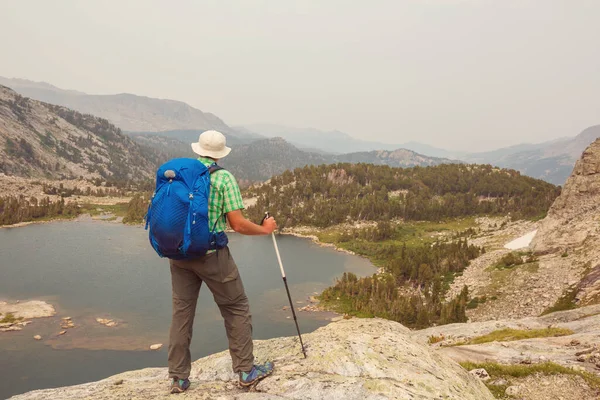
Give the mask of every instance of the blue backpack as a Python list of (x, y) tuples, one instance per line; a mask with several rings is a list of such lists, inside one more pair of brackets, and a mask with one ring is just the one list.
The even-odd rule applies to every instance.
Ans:
[(146, 215), (146, 230), (149, 230), (149, 239), (152, 246), (159, 256), (174, 259), (180, 259), (193, 258), (205, 255), (208, 250), (221, 248), (226, 246), (228, 241), (224, 232), (214, 233), (216, 225), (209, 229), (208, 208), (210, 189), (210, 174), (222, 168), (214, 164), (208, 167), (198, 160), (190, 158), (177, 158), (164, 164), (158, 168), (156, 176), (156, 188)]

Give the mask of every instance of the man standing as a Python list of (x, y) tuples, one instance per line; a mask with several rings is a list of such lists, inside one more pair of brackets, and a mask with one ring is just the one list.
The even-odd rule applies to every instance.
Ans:
[[(234, 372), (238, 373), (240, 386), (249, 386), (271, 374), (273, 370), (273, 364), (269, 362), (262, 365), (254, 365), (251, 317), (248, 300), (237, 267), (227, 246), (219, 249), (210, 251), (204, 256), (195, 259), (177, 260), (170, 260), (173, 296), (173, 311), (168, 355), (169, 375), (172, 380), (171, 393), (182, 393), (190, 387), (189, 377), (191, 369), (190, 345), (196, 306), (201, 285), (204, 281), (211, 292), (224, 320)], [(228, 171), (221, 169), (211, 173), (211, 186), (209, 200), (209, 225), (216, 233), (225, 231), (227, 222), (235, 232), (246, 235), (268, 235), (276, 229), (277, 225), (273, 218), (266, 219), (261, 226), (246, 219), (242, 214), (243, 204), (239, 187), (233, 175)], [(200, 156), (198, 160), (208, 167), (229, 154), (231, 150), (226, 144), (225, 136), (218, 131), (206, 131), (200, 135), (199, 142), (191, 144), (193, 151)]]

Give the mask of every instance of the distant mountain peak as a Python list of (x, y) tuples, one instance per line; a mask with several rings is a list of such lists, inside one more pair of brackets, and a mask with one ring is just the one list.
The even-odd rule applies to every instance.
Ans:
[(339, 130), (322, 130), (314, 128), (300, 128), (285, 126), (274, 124), (250, 124), (242, 127), (234, 127), (239, 131), (249, 131), (269, 137), (282, 137), (289, 142), (300, 148), (313, 149), (317, 149), (322, 152), (336, 154), (381, 150), (393, 151), (399, 148), (406, 148), (415, 151), (419, 153), (437, 157), (454, 158), (450, 152), (430, 146), (414, 142), (410, 142), (406, 144), (399, 144), (387, 143), (358, 139), (349, 134)]
[(17, 92), (20, 92), (14, 88), (15, 86), (32, 89), (37, 89), (53, 91), (58, 92), (63, 92), (67, 93), (71, 95), (86, 95), (86, 93), (74, 90), (61, 89), (47, 82), (43, 81), (36, 81), (20, 78), (8, 78), (0, 77), (0, 84), (11, 88)]

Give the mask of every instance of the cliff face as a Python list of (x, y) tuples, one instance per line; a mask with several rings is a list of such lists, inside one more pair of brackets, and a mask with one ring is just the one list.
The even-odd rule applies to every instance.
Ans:
[(548, 215), (542, 222), (539, 230), (532, 244), (533, 249), (539, 253), (561, 253), (565, 258), (562, 262), (566, 268), (577, 266), (581, 269), (582, 274), (578, 284), (572, 288), (575, 292), (575, 299), (578, 306), (600, 303), (600, 139), (597, 139), (585, 150), (576, 165), (561, 194), (556, 200), (549, 211)]
[(567, 181), (561, 195), (557, 198), (543, 222), (532, 244), (536, 252), (548, 252), (578, 248), (590, 242), (597, 242), (600, 236), (600, 225), (597, 221), (600, 217), (600, 139), (596, 139), (583, 153), (581, 157), (577, 162), (571, 175)]
[[(222, 400), (245, 399), (342, 399), (346, 400), (423, 399), (490, 400), (494, 397), (481, 382), (448, 358), (436, 352), (410, 336), (410, 331), (398, 323), (377, 319), (351, 319), (333, 323), (303, 337), (308, 349), (308, 358), (304, 359), (299, 351), (298, 339), (294, 337), (280, 338), (255, 342), (255, 354), (258, 360), (274, 359), (276, 367), (274, 375), (259, 383), (255, 392), (249, 392), (237, 386), (237, 376), (231, 372), (231, 360), (228, 352), (217, 353), (194, 362), (191, 378), (192, 386), (184, 398), (191, 399), (218, 399)], [(117, 399), (128, 398), (145, 399), (168, 398), (168, 376), (166, 368), (154, 368), (123, 373), (101, 381), (77, 386), (36, 391), (14, 397), (15, 400), (54, 399)]]

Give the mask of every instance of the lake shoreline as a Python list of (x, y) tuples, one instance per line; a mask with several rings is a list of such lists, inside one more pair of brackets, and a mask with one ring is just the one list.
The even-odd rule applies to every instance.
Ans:
[(292, 230), (279, 233), (282, 235), (287, 235), (296, 237), (300, 238), (309, 239), (318, 246), (327, 248), (331, 248), (335, 250), (346, 254), (363, 258), (368, 259), (368, 258), (358, 254), (352, 251), (339, 247), (335, 243), (330, 243), (322, 242), (316, 235), (312, 235), (293, 230), (293, 228), (289, 228)]
[(76, 217), (74, 218), (58, 218), (47, 220), (27, 221), (9, 225), (2, 225), (1, 224), (0, 229), (7, 229), (18, 228), (27, 226), (31, 225), (44, 224), (57, 222), (70, 221), (74, 221), (78, 218)]
[[(0, 229), (6, 228), (4, 229), (18, 228), (33, 225), (53, 223), (62, 222), (101, 222), (122, 223), (122, 217), (117, 217), (113, 214), (107, 214), (103, 217), (93, 216), (88, 213), (84, 214), (80, 214), (71, 218), (53, 218), (48, 220), (44, 220), (26, 221), (14, 224), (8, 225), (0, 225)], [(136, 223), (131, 225), (137, 225)], [(114, 217), (115, 219), (110, 219)]]

